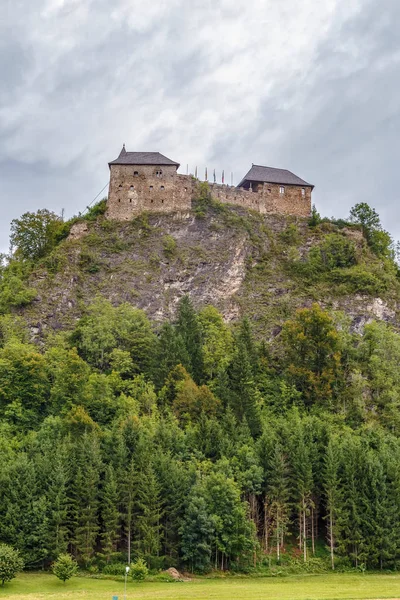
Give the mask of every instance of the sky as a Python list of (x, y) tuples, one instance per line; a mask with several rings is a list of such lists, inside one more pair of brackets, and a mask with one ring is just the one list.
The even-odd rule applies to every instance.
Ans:
[(0, 249), (7, 249), (10, 220), (43, 207), (70, 216), (83, 210), (109, 181), (108, 162), (117, 157), (124, 142), (128, 151), (159, 151), (193, 172), (197, 164), (199, 176), (216, 168), (218, 179), (223, 168), (237, 184), (253, 163), (288, 169), (316, 186), (312, 198), (322, 216), (346, 217), (354, 203), (367, 202), (380, 213), (383, 224), (397, 240), (400, 236), (400, 216), (397, 205), (400, 186), (399, 146), (400, 134), (400, 0), (151, 0), (0, 0), (0, 200), (1, 206)]

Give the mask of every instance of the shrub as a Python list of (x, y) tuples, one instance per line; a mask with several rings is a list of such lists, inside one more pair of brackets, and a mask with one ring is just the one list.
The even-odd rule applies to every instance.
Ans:
[(77, 573), (78, 567), (77, 563), (69, 554), (65, 553), (66, 554), (60, 554), (56, 561), (53, 563), (52, 570), (53, 574), (58, 578), (64, 582), (69, 579)]
[(298, 228), (294, 223), (290, 224), (281, 232), (280, 237), (282, 241), (286, 244), (290, 246), (293, 246), (298, 244), (300, 240), (300, 237)]
[(119, 576), (120, 575), (124, 575), (125, 573), (126, 565), (123, 563), (118, 562), (118, 563), (109, 564), (105, 565), (103, 569), (102, 570), (103, 574)]
[(10, 546), (5, 544), (0, 544), (0, 577), (3, 587), (5, 582), (11, 581), (15, 577), (17, 573), (23, 569), (24, 563), (17, 550)]
[(176, 240), (170, 235), (165, 235), (163, 239), (163, 244), (164, 254), (169, 258), (175, 256), (177, 247)]
[(138, 558), (135, 562), (131, 564), (131, 572), (132, 578), (136, 581), (144, 581), (148, 575), (148, 570), (147, 566), (145, 562), (142, 558)]

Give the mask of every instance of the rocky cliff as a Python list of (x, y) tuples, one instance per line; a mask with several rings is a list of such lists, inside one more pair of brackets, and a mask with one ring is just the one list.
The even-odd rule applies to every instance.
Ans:
[(395, 323), (400, 297), (395, 269), (382, 262), (370, 252), (360, 230), (327, 222), (311, 228), (304, 218), (263, 216), (244, 209), (211, 202), (189, 213), (142, 215), (129, 222), (119, 223), (100, 218), (92, 222), (81, 221), (74, 225), (69, 236), (31, 274), (29, 285), (36, 290), (36, 299), (22, 311), (30, 326), (33, 337), (40, 337), (48, 331), (71, 327), (95, 296), (100, 294), (115, 304), (127, 302), (145, 310), (151, 318), (160, 321), (174, 313), (177, 301), (183, 294), (189, 294), (196, 306), (212, 304), (219, 308), (228, 322), (246, 314), (251, 317), (256, 330), (269, 337), (279, 332), (282, 322), (290, 316), (297, 307), (307, 306), (316, 301), (328, 308), (344, 312), (352, 322), (353, 328), (359, 329), (372, 318), (383, 319)]

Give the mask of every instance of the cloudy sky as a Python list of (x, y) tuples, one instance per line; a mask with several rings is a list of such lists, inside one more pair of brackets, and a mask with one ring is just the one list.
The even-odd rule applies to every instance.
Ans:
[(400, 0), (132, 0), (0, 0), (0, 199), (1, 203), (0, 248), (6, 248), (10, 220), (27, 211), (46, 207), (69, 216), (83, 209), (108, 182), (108, 162), (117, 156), (124, 141), (128, 150), (160, 151), (185, 167), (233, 172), (237, 183), (252, 163), (287, 168), (315, 185), (314, 199), (322, 215), (346, 216), (352, 204), (365, 200), (377, 209), (387, 230), (400, 239), (398, 200), (400, 185), (399, 147), (400, 127)]

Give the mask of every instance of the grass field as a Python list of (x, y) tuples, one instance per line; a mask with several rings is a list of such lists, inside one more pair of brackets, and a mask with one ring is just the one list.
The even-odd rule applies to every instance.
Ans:
[[(199, 579), (183, 583), (139, 583), (128, 582), (127, 600), (277, 600), (378, 599), (391, 598), (400, 599), (400, 575), (372, 574), (344, 574), (294, 576), (279, 578), (257, 578)], [(116, 595), (123, 600), (123, 583), (109, 580), (99, 580), (80, 577), (63, 584), (50, 574), (25, 574), (0, 588), (0, 598), (8, 598), (15, 600), (112, 600), (112, 596)]]

